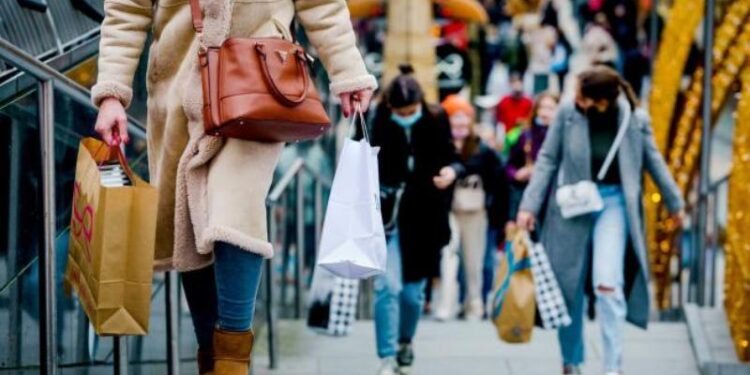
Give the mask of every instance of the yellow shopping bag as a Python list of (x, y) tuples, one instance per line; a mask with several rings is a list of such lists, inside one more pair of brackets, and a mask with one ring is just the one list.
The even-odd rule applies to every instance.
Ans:
[(519, 231), (507, 237), (505, 256), (499, 267), (491, 307), (491, 317), (501, 340), (510, 343), (525, 343), (530, 341), (535, 319), (536, 307), (535, 290), (527, 242), (523, 240), (525, 233)]
[[(146, 335), (148, 330), (154, 255), (158, 194), (155, 188), (138, 177), (130, 169), (119, 147), (111, 148), (102, 142), (92, 138), (85, 138), (80, 143), (76, 169), (73, 203), (70, 226), (70, 242), (65, 282), (67, 290), (75, 289), (82, 305), (97, 334), (104, 335)], [(105, 162), (116, 162), (124, 170), (132, 184), (128, 186), (112, 187), (103, 187), (99, 165)]]

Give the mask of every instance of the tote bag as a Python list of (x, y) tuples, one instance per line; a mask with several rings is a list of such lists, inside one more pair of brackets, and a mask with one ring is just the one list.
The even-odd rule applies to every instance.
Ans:
[(380, 193), (377, 155), (380, 149), (370, 145), (362, 113), (358, 111), (352, 118), (351, 127), (359, 119), (362, 125), (364, 138), (358, 142), (347, 138), (342, 149), (332, 186), (323, 227), (317, 265), (340, 277), (361, 279), (384, 273), (386, 265), (386, 241), (380, 206)]
[(531, 268), (534, 281), (537, 309), (541, 324), (544, 329), (556, 329), (570, 325), (572, 321), (567, 308), (561, 289), (543, 245), (537, 242), (533, 242), (527, 232), (523, 232), (523, 239), (530, 253)]
[(531, 271), (531, 262), (529, 256), (529, 250), (521, 232), (519, 232), (513, 236), (512, 240), (506, 243), (506, 256), (502, 261), (497, 274), (496, 285), (490, 307), (492, 321), (501, 340), (510, 343), (525, 343), (530, 341), (535, 319), (535, 313), (536, 303), (533, 277)]
[[(157, 190), (132, 172), (118, 147), (111, 148), (102, 142), (93, 138), (85, 138), (80, 143), (76, 169), (72, 215), (71, 213), (69, 250), (65, 282), (68, 292), (74, 289), (83, 308), (98, 335), (144, 335), (148, 333), (155, 243), (158, 196)], [(116, 162), (126, 171), (131, 186), (108, 187), (103, 185), (99, 165), (104, 162)]]

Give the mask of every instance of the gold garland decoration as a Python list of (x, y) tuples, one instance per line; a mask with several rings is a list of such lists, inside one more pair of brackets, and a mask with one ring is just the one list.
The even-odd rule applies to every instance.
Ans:
[[(750, 0), (741, 0), (731, 5), (716, 32), (715, 44), (712, 52), (716, 73), (712, 79), (714, 94), (712, 102), (712, 117), (714, 118), (725, 101), (728, 90), (739, 74), (739, 68), (745, 61), (747, 54), (746, 48), (750, 38), (750, 25), (745, 25), (738, 37), (743, 21), (750, 13)], [(700, 114), (702, 93), (703, 69), (697, 69), (692, 78), (692, 82), (685, 96), (684, 108), (676, 124), (675, 136), (668, 155), (668, 164), (684, 197), (688, 194), (691, 183), (697, 171), (702, 133), (702, 120), (698, 118)], [(661, 310), (671, 307), (671, 272), (670, 265), (675, 253), (674, 240), (677, 229), (669, 217), (669, 213), (661, 204), (661, 196), (653, 184), (647, 184), (648, 241), (652, 271), (655, 280), (657, 305)]]
[(696, 30), (703, 16), (704, 0), (677, 0), (671, 9), (659, 47), (659, 51), (654, 62), (653, 87), (650, 97), (650, 103), (649, 107), (656, 141), (662, 151), (666, 150), (670, 124), (673, 115), (675, 103), (679, 94), (682, 75), (693, 41), (693, 33), (685, 30)]
[(725, 292), (726, 296), (724, 304), (726, 310), (730, 328), (738, 357), (744, 361), (750, 361), (750, 322), (747, 318), (750, 314), (750, 243), (746, 238), (746, 233), (750, 226), (750, 202), (747, 198), (750, 193), (750, 63), (747, 63), (741, 75), (742, 91), (737, 112), (733, 150), (732, 173), (729, 184), (727, 235), (725, 246), (726, 255), (725, 282)]
[[(675, 103), (680, 90), (682, 75), (693, 40), (693, 34), (684, 30), (693, 30), (697, 27), (703, 16), (704, 0), (676, 0), (671, 8), (654, 64), (653, 87), (650, 95), (649, 110), (652, 121), (655, 140), (662, 152), (668, 147), (667, 140), (670, 130), (670, 123), (673, 115)], [(665, 273), (653, 254), (659, 254), (658, 241), (654, 241), (656, 231), (658, 207), (661, 198), (653, 182), (648, 177), (645, 184), (644, 205), (648, 244), (651, 261), (651, 267), (654, 278), (657, 282), (657, 304), (661, 309), (665, 308), (662, 303), (660, 281)]]

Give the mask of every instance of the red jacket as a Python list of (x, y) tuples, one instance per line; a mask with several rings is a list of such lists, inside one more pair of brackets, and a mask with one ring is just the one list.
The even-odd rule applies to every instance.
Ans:
[(516, 127), (520, 122), (529, 120), (532, 111), (533, 101), (526, 96), (516, 97), (509, 95), (502, 99), (496, 108), (496, 121), (504, 124), (506, 132), (507, 132)]

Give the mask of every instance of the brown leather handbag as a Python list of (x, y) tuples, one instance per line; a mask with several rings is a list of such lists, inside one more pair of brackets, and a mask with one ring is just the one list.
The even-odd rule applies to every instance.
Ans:
[(291, 142), (317, 138), (330, 127), (330, 121), (307, 69), (310, 60), (301, 45), (279, 38), (228, 38), (218, 47), (206, 47), (203, 41), (203, 18), (199, 0), (190, 0), (193, 25), (200, 42), (199, 57), (204, 102), (203, 111), (206, 135), (265, 142)]

